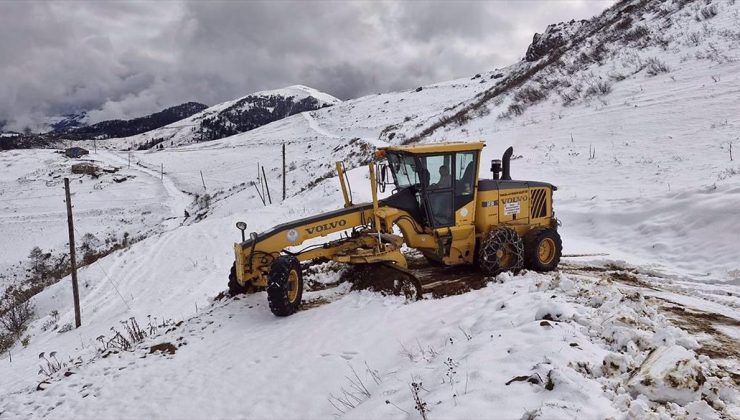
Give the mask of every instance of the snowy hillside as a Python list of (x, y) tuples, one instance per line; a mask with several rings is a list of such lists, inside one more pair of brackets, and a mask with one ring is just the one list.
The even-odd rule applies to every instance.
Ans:
[(258, 92), (230, 101), (215, 105), (189, 117), (166, 126), (139, 135), (102, 142), (104, 147), (123, 149), (150, 148), (156, 146), (166, 147), (179, 146), (209, 140), (214, 140), (247, 131), (294, 114), (333, 105), (341, 101), (330, 95), (305, 86), (295, 85), (284, 88)]
[[(593, 20), (553, 26), (524, 59), (506, 68), (410, 90), (368, 96), (292, 116), (231, 137), (180, 147), (133, 152), (129, 169), (127, 152), (109, 151), (91, 155), (103, 165), (117, 165), (130, 180), (120, 183), (84, 178), (75, 181), (79, 199), (102, 202), (101, 220), (80, 210), (79, 231), (136, 226), (141, 239), (80, 270), (83, 327), (60, 333), (74, 318), (68, 277), (33, 298), (37, 316), (24, 334), (26, 346), (18, 343), (0, 359), (0, 415), (23, 417), (155, 417), (430, 418), (740, 418), (740, 249), (734, 245), (739, 234), (740, 166), (729, 150), (740, 143), (740, 1), (623, 1)], [(376, 145), (447, 140), (485, 140), (482, 176), (488, 176), (488, 162), (513, 144), (512, 176), (557, 184), (554, 203), (566, 254), (558, 273), (501, 275), (483, 287), (461, 295), (410, 302), (365, 291), (351, 291), (339, 267), (328, 264), (310, 268), (304, 309), (289, 318), (275, 318), (268, 309), (264, 292), (233, 299), (222, 298), (238, 232), (233, 223), (243, 219), (252, 231), (343, 206), (333, 161), (346, 161), (355, 203), (370, 199), (366, 163)], [(64, 211), (56, 181), (67, 163), (49, 153), (20, 151), (0, 154), (0, 196), (17, 228), (3, 228), (2, 252), (27, 256), (31, 244), (64, 243), (64, 233), (52, 211)], [(258, 163), (264, 165), (274, 204), (263, 206), (253, 185)], [(140, 342), (124, 352), (111, 327), (127, 338), (132, 318), (145, 330)], [(172, 145), (191, 143), (192, 126), (172, 127)], [(121, 216), (107, 210), (128, 195), (142, 201), (139, 207), (128, 205)], [(287, 151), (287, 200), (281, 198), (281, 145)], [(250, 404), (233, 397), (235, 388), (249, 393)], [(143, 144), (154, 138), (140, 136), (117, 143)], [(136, 220), (147, 211), (151, 220)], [(28, 232), (24, 226), (45, 226)]]

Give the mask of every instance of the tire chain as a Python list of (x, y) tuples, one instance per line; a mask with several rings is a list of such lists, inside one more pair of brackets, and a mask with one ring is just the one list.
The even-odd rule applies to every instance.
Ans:
[[(482, 245), (480, 249), (480, 266), (485, 275), (490, 276), (494, 276), (504, 271), (511, 271), (515, 273), (522, 269), (524, 260), (524, 246), (522, 238), (512, 229), (508, 228), (498, 228), (491, 231)], [(514, 255), (515, 261), (513, 265), (507, 269), (502, 269), (496, 253), (501, 246), (507, 246), (508, 250)]]

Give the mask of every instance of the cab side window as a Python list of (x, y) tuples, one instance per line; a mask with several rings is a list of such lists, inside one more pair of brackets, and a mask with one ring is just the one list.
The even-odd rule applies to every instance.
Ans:
[(452, 169), (451, 165), (452, 157), (451, 155), (440, 155), (436, 156), (430, 156), (426, 157), (426, 168), (429, 173), (430, 178), (428, 188), (436, 190), (441, 189), (452, 188)]
[(455, 157), (455, 172), (454, 176), (455, 188), (455, 211), (473, 200), (476, 171), (477, 167), (476, 162), (477, 153), (473, 152), (458, 152)]

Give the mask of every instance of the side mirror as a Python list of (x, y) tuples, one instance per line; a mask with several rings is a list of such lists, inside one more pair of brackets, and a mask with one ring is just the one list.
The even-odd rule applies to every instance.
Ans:
[(381, 164), (379, 168), (380, 170), (380, 181), (378, 184), (380, 192), (385, 192), (387, 180), (387, 172), (388, 166), (385, 164)]

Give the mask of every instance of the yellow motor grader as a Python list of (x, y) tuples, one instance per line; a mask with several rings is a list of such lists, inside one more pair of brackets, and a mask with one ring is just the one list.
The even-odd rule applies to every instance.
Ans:
[[(505, 271), (517, 271), (523, 268), (538, 271), (549, 271), (556, 268), (560, 259), (562, 246), (552, 208), (552, 194), (556, 187), (544, 182), (512, 180), (510, 174), (511, 147), (507, 149), (501, 160), (492, 160), (492, 179), (479, 179), (480, 155), (485, 143), (452, 142), (409, 146), (390, 146), (377, 149), (369, 168), (372, 203), (354, 204), (342, 162), (336, 164), (345, 204), (342, 209), (278, 225), (260, 234), (252, 233), (245, 239), (245, 222), (236, 223), (242, 234), (242, 241), (234, 244), (235, 260), (229, 278), (229, 291), (232, 295), (266, 289), (271, 312), (279, 316), (291, 315), (300, 308), (303, 289), (301, 262), (324, 261), (389, 268), (402, 275), (394, 283), (394, 292), (421, 298), (421, 283), (407, 269), (407, 261), (401, 246), (417, 249), (432, 264), (451, 266), (458, 265), (476, 265), (485, 276), (494, 276)], [(304, 241), (339, 233), (338, 238), (296, 250)], [(387, 185), (393, 186), (392, 195), (378, 200), (378, 190), (384, 192)]]

